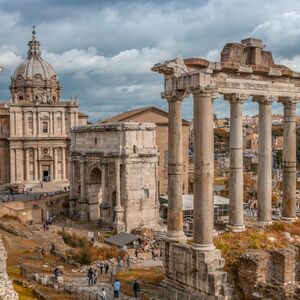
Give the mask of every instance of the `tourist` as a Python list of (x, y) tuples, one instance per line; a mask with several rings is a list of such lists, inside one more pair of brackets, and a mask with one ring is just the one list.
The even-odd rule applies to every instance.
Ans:
[(93, 277), (94, 273), (93, 272), (92, 267), (90, 267), (88, 273), (87, 272), (88, 281), (88, 285), (91, 286), (93, 285)]
[(98, 270), (94, 269), (93, 274), (93, 283), (96, 284), (97, 284), (97, 271)]
[(127, 259), (127, 267), (130, 267), (130, 256), (128, 254)]
[(121, 285), (120, 281), (117, 279), (116, 279), (114, 283), (114, 298), (119, 298), (119, 296)]
[(99, 294), (99, 295), (98, 299), (101, 300), (107, 300), (107, 297), (106, 292), (104, 288), (102, 288), (102, 290)]
[(120, 267), (122, 259), (120, 255), (117, 257), (118, 266), (119, 265)]
[(134, 279), (133, 288), (135, 298), (138, 298), (138, 292), (140, 292), (140, 287), (139, 283), (135, 280)]
[(139, 259), (138, 254), (138, 249), (135, 249), (135, 253), (136, 259)]
[(103, 271), (104, 265), (102, 261), (99, 266), (101, 276), (103, 273)]
[(127, 252), (127, 248), (126, 244), (124, 244), (122, 249), (126, 254)]
[(55, 268), (54, 273), (56, 283), (58, 280), (58, 276), (60, 276), (60, 272), (58, 268)]
[(107, 274), (109, 269), (109, 264), (110, 263), (106, 262), (104, 268), (105, 266), (105, 274)]

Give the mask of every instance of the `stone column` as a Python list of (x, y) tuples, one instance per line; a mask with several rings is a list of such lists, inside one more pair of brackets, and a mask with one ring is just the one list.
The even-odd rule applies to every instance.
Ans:
[(86, 189), (85, 183), (86, 185), (85, 175), (86, 177), (85, 166), (85, 161), (86, 160), (82, 159), (80, 161), (80, 197), (79, 202), (80, 212), (79, 212), (81, 221), (82, 220), (86, 220), (88, 219), (88, 215), (87, 211), (88, 209), (87, 205), (88, 205), (87, 201), (86, 192), (85, 187)]
[(121, 204), (120, 191), (120, 162), (117, 160), (115, 163), (115, 168), (116, 176), (115, 174), (116, 186), (116, 205), (114, 208), (115, 215), (114, 226), (117, 232), (121, 232), (125, 231), (124, 216), (124, 209)]
[(34, 180), (37, 181), (39, 180), (38, 162), (38, 149), (36, 148), (34, 148)]
[(70, 199), (72, 199), (76, 198), (75, 187), (75, 162), (73, 158), (71, 156), (70, 159), (70, 173), (69, 177), (70, 183)]
[(213, 242), (214, 212), (213, 195), (214, 165), (214, 153), (213, 110), (213, 90), (204, 90), (200, 87), (193, 90), (194, 102), (194, 231), (193, 248), (202, 251), (210, 251), (215, 249)]
[(186, 237), (183, 230), (183, 211), (182, 188), (182, 106), (182, 101), (185, 95), (178, 94), (166, 98), (168, 102), (169, 112), (168, 137), (168, 224), (167, 241), (185, 243), (186, 241)]
[(66, 148), (64, 147), (62, 147), (62, 180), (65, 180), (66, 178), (66, 154), (65, 156)]
[(259, 127), (258, 150), (258, 197), (257, 195), (258, 204), (257, 221), (258, 225), (267, 225), (272, 223), (272, 100), (271, 98), (263, 96), (256, 96), (252, 99), (259, 103)]
[(28, 182), (30, 181), (29, 174), (29, 168), (30, 164), (29, 163), (29, 150), (27, 147), (25, 150), (25, 169), (26, 181)]
[(101, 179), (102, 195), (102, 203), (107, 201), (106, 196), (106, 168), (105, 164), (102, 164), (101, 173)]
[(293, 221), (297, 219), (296, 194), (296, 107), (297, 103), (296, 99), (288, 98), (280, 98), (279, 101), (283, 104), (284, 108), (284, 131), (283, 160), (283, 200), (282, 215), (282, 219), (288, 221)]
[(16, 175), (15, 168), (16, 170), (15, 159), (15, 149), (11, 148), (10, 151), (10, 182), (13, 183), (16, 181)]
[(225, 100), (230, 100), (230, 163), (229, 186), (229, 197), (230, 201), (229, 206), (229, 223), (227, 227), (229, 231), (238, 232), (246, 230), (244, 224), (243, 203), (243, 128), (242, 109), (243, 103), (247, 98), (248, 96), (237, 94), (224, 95)]
[(61, 114), (62, 121), (61, 125), (62, 135), (66, 135), (67, 134), (66, 131), (65, 115), (65, 114), (64, 110)]
[(53, 179), (56, 180), (57, 180), (57, 148), (53, 148), (54, 164), (54, 168)]

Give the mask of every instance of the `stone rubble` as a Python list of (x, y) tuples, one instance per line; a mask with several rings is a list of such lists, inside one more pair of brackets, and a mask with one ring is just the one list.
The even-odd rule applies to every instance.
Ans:
[(17, 300), (19, 299), (18, 294), (14, 291), (12, 283), (9, 278), (7, 274), (6, 267), (7, 254), (0, 236), (0, 299), (3, 300)]

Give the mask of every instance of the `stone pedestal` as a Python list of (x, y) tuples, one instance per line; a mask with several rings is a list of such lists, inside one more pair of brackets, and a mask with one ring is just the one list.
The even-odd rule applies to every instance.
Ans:
[(125, 232), (125, 225), (123, 219), (124, 221), (124, 209), (121, 207), (116, 207), (114, 208), (115, 216), (115, 220), (113, 226), (117, 233), (118, 232)]
[(227, 282), (227, 273), (222, 270), (225, 264), (225, 260), (221, 256), (221, 251), (217, 249), (210, 251), (202, 251), (196, 250), (189, 245), (184, 245), (170, 242), (166, 242), (165, 247), (164, 267), (165, 271), (165, 279), (163, 283), (164, 291), (164, 299), (171, 300), (198, 300), (207, 299), (205, 300), (227, 299), (231, 299), (231, 288)]

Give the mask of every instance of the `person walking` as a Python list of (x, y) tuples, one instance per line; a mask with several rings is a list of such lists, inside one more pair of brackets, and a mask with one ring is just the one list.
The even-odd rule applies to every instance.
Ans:
[(133, 288), (135, 298), (138, 298), (138, 294), (140, 291), (140, 287), (139, 283), (135, 280), (134, 279)]
[(100, 300), (107, 300), (107, 296), (106, 292), (104, 288), (103, 287), (101, 293), (100, 291), (98, 295), (99, 295), (97, 299)]
[(109, 269), (109, 264), (110, 263), (106, 262), (104, 268), (105, 266), (105, 274), (107, 274)]
[(97, 283), (97, 271), (98, 270), (94, 269), (93, 274), (93, 282), (95, 286)]
[(120, 281), (117, 279), (116, 279), (114, 283), (114, 298), (119, 298), (119, 296), (121, 285)]
[(99, 267), (100, 269), (100, 274), (102, 275), (103, 274), (103, 270), (104, 266), (103, 262), (101, 262)]
[(87, 274), (88, 280), (88, 285), (91, 286), (93, 285), (93, 273), (94, 275), (92, 268), (93, 267), (90, 267)]
[(139, 258), (138, 255), (139, 254), (138, 249), (135, 249), (135, 255), (137, 260)]

